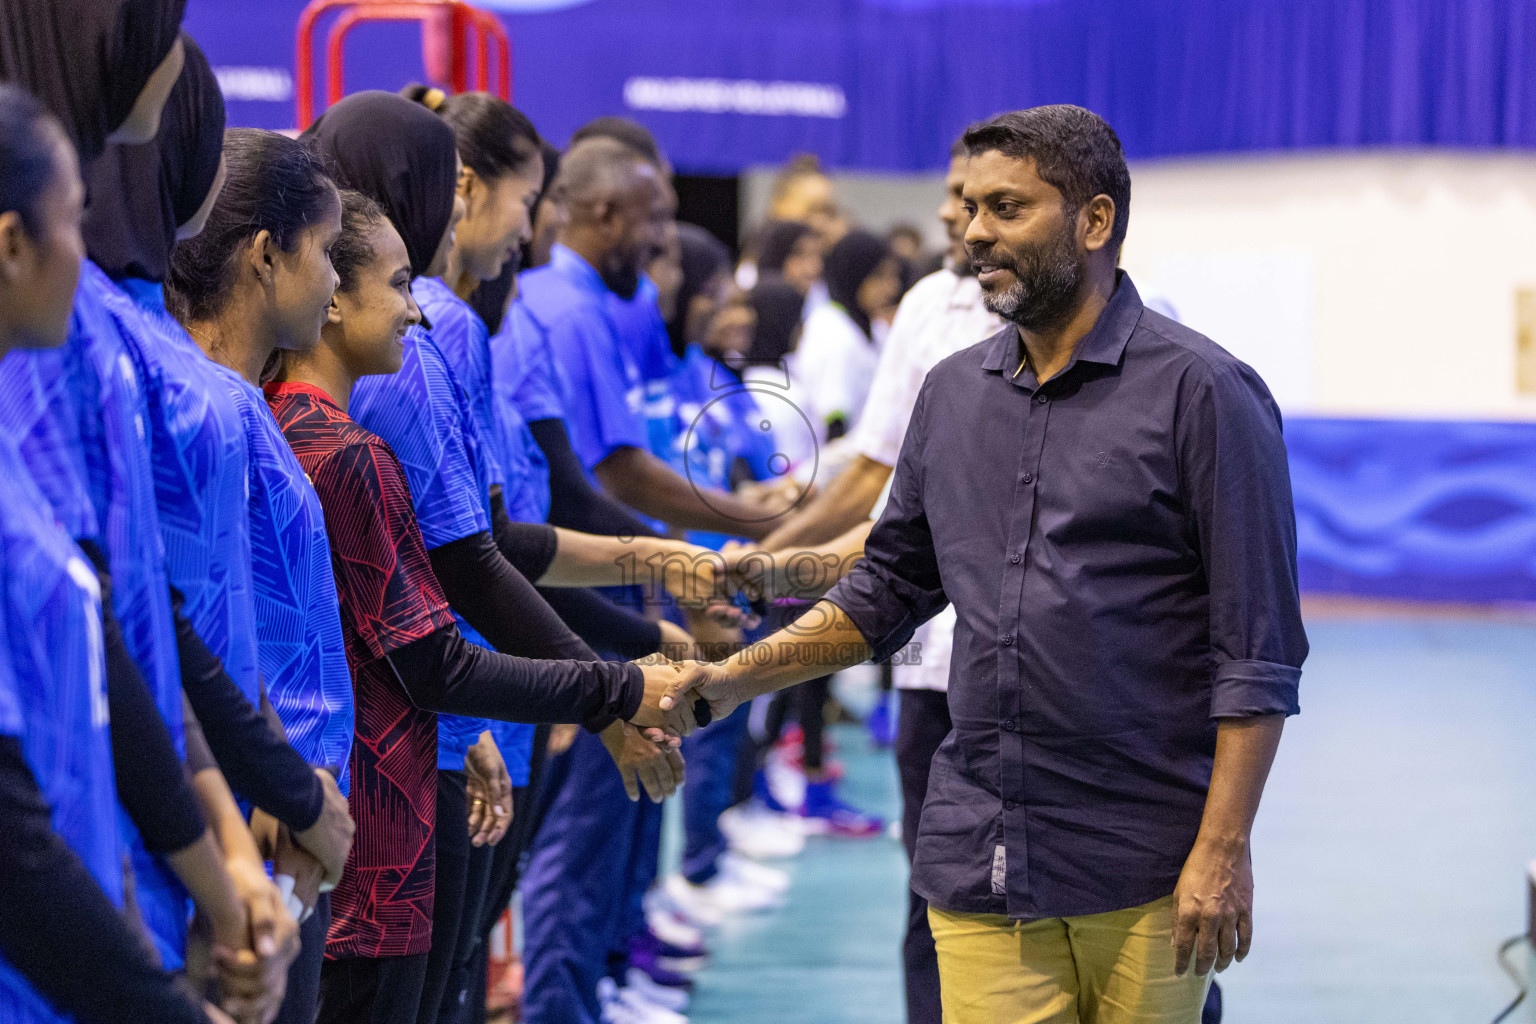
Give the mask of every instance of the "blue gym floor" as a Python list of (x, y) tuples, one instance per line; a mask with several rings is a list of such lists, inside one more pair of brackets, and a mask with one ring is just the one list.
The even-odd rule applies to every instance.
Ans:
[[(1256, 921), (1252, 956), (1221, 976), (1230, 1024), (1382, 1024), (1488, 1022), (1516, 992), (1494, 960), (1498, 943), (1525, 929), (1525, 864), (1536, 856), (1536, 622), (1447, 616), (1331, 614), (1308, 617), (1312, 649), (1302, 681), (1302, 715), (1290, 721), (1255, 829)], [(905, 859), (896, 840), (811, 841), (802, 857), (784, 864), (795, 880), (785, 908), (728, 924), (713, 935), (714, 962), (701, 976), (691, 1020), (696, 1024), (898, 1024), (903, 1021), (898, 952), (905, 902)], [(846, 798), (895, 817), (900, 799), (891, 756), (871, 749), (861, 728), (839, 728), (835, 734), (847, 771)], [(1509, 1020), (1536, 1021), (1525, 1005)]]

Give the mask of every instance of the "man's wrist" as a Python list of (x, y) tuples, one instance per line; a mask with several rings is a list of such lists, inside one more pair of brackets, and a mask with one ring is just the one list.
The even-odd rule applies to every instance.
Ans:
[(1229, 857), (1239, 856), (1248, 850), (1250, 842), (1250, 835), (1247, 831), (1202, 828), (1196, 838), (1196, 847), (1208, 852)]

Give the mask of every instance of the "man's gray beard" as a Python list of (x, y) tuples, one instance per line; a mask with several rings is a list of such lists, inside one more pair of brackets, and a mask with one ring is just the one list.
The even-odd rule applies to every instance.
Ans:
[(983, 304), (988, 310), (1001, 318), (1027, 330), (1041, 330), (1063, 322), (1071, 313), (1082, 281), (1083, 267), (1069, 237), (1063, 236), (1046, 252), (1040, 255), (1027, 270), (1015, 263), (1010, 266), (1015, 276), (1015, 283), (1004, 292), (995, 294), (983, 291)]

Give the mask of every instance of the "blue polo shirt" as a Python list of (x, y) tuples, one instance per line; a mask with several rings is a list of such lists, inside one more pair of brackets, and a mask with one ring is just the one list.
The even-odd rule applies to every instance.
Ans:
[(183, 611), (195, 630), (253, 705), (259, 702), (260, 690), (248, 516), (246, 443), (240, 415), (216, 368), (165, 308), (159, 284), (129, 279), (105, 299), (146, 390), (154, 487), (167, 574), (184, 598)]
[[(489, 488), (500, 468), (477, 426), (469, 397), (430, 331), (418, 325), (406, 332), (402, 368), (396, 374), (368, 376), (357, 381), (349, 405), (349, 415), (357, 423), (382, 438), (394, 452), (405, 471), (422, 535), (429, 550), (489, 529)], [(450, 715), (438, 715), (438, 768), (448, 770), (463, 770), (465, 753), (489, 724), (484, 719)], [(418, 279), (411, 287), (428, 320), (437, 323), (429, 308), (442, 308), (453, 293), (435, 279)], [(463, 637), (490, 649), (492, 647), (455, 612), (454, 618)]]
[(230, 369), (210, 363), (239, 416), (245, 440), (253, 599), (260, 670), (269, 698), (284, 727), (289, 744), (311, 765), (328, 767), (336, 774), (342, 793), (350, 793), (350, 754), (355, 722), (355, 707), (324, 513), (313, 486), (281, 432), (261, 392)]
[[(122, 846), (118, 831), (111, 826), (117, 811), (111, 755), (100, 598), (95, 572), (58, 523), (22, 457), (6, 436), (0, 438), (0, 539), (0, 735), (18, 737), (28, 766), (50, 811), (53, 829), (77, 856), (115, 906), (123, 906)], [(0, 957), (0, 1020), (22, 1024), (63, 1024), (67, 1020)]]
[(546, 333), (532, 317), (519, 297), (510, 306), (500, 329), (490, 340), (492, 386), (498, 412), (510, 422), (514, 417), (523, 424), (519, 435), (526, 438), (530, 474), (526, 499), (519, 504), (522, 515), (514, 515), (509, 501), (508, 513), (521, 521), (542, 522), (547, 520), (551, 502), (548, 462), (526, 425), (545, 419), (564, 419), (558, 374)]
[[(517, 521), (542, 521), (531, 482), (535, 474), (529, 451), (539, 451), (517, 410), (498, 407), (492, 379), (492, 355), (488, 329), (478, 314), (440, 279), (419, 279), (412, 289), (423, 312), (432, 325), (431, 336), (462, 387), (485, 453), (491, 483), (500, 484), (509, 517)], [(515, 785), (526, 785), (530, 774), (534, 727), (527, 724), (463, 719), (464, 731), (477, 722), (491, 731)], [(450, 733), (449, 758), (461, 762), (463, 755), (458, 749), (464, 740), (456, 716), (440, 716), (439, 739), (441, 767), (445, 733)], [(547, 491), (547, 469), (540, 452), (539, 459)], [(471, 629), (466, 635), (478, 637)]]
[(645, 415), (645, 385), (637, 360), (637, 349), (624, 346), (615, 316), (620, 304), (595, 269), (573, 250), (558, 244), (553, 247), (550, 263), (519, 276), (520, 298), (532, 320), (545, 332), (561, 386), (561, 403), (574, 452), (588, 472), (619, 448), (629, 446), (651, 451), (651, 437)]
[(637, 368), (642, 382), (644, 398), (643, 407), (650, 452), (680, 473), (684, 470), (682, 438), (677, 429), (677, 401), (674, 389), (674, 376), (679, 370), (679, 360), (672, 350), (671, 340), (659, 307), (659, 296), (655, 284), (647, 277), (642, 277), (634, 295), (627, 299), (609, 291), (607, 300), (620, 342), (621, 351), (629, 353)]

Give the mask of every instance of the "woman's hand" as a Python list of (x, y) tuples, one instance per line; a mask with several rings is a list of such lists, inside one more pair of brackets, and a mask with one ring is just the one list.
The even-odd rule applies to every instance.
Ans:
[(512, 788), (504, 759), (488, 730), (466, 753), (466, 794), (469, 806), (468, 825), (473, 846), (496, 845), (505, 835), (513, 819)]

